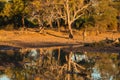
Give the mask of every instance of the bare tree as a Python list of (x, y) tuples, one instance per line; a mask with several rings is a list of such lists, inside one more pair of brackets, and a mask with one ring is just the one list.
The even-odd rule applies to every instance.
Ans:
[(88, 8), (89, 5), (90, 7), (90, 1), (89, 3), (85, 3), (85, 0), (53, 0), (52, 6), (53, 5), (54, 5), (54, 9), (56, 9), (52, 11), (56, 14), (58, 15), (54, 15), (55, 17), (55, 19), (60, 19), (60, 18), (64, 19), (65, 23), (68, 25), (69, 33), (69, 38), (73, 38), (72, 24), (78, 19), (84, 15), (84, 11)]
[(45, 1), (41, 0), (36, 0), (38, 1), (33, 1), (31, 8), (33, 9), (31, 9), (32, 11), (32, 18), (35, 19), (33, 18), (37, 19), (38, 23), (38, 24), (42, 25), (41, 24), (43, 25), (44, 21), (47, 25), (50, 25), (51, 29), (53, 25), (51, 24), (58, 18), (57, 15), (56, 11), (57, 13), (56, 8), (57, 10), (56, 5), (54, 1), (55, 0), (51, 1), (53, 0), (43, 0)]
[(64, 9), (66, 13), (67, 19), (66, 17), (69, 31), (69, 38), (73, 38), (72, 24), (76, 21), (75, 20), (79, 19), (80, 17), (84, 15), (84, 10), (87, 9), (90, 4), (89, 2), (89, 4), (85, 4), (84, 1), (85, 0), (65, 0), (64, 3), (65, 1), (64, 5)]
[(61, 0), (60, 2), (59, 0), (57, 4), (56, 2), (57, 6), (59, 6), (57, 10), (57, 12), (58, 16), (56, 17), (64, 19), (67, 25), (68, 25), (69, 33), (69, 38), (71, 38), (72, 40), (73, 37), (72, 24), (78, 19), (82, 16), (84, 15), (84, 10), (87, 9), (90, 4), (89, 2), (89, 4), (85, 4), (84, 1), (85, 0)]
[[(56, 21), (61, 18), (64, 19), (64, 20), (68, 26), (69, 32), (69, 38), (71, 38), (72, 40), (73, 37), (72, 24), (78, 19), (82, 16), (84, 15), (84, 10), (87, 9), (90, 4), (88, 4), (84, 3), (84, 0), (43, 0), (45, 1), (41, 0), (38, 0), (37, 2), (38, 3), (34, 5), (34, 6), (41, 5), (37, 8), (36, 6), (36, 8), (39, 13), (37, 14), (41, 17), (38, 19), (41, 19), (46, 22), (52, 27), (52, 22)], [(38, 4), (39, 1), (40, 4)], [(43, 14), (38, 14), (41, 13)]]

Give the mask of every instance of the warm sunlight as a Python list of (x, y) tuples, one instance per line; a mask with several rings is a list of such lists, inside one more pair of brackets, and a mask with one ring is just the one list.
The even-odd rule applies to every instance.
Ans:
[(120, 0), (0, 0), (0, 80), (120, 80)]

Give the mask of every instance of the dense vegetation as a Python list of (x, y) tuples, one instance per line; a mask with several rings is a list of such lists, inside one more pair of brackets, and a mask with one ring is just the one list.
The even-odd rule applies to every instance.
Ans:
[(82, 28), (88, 28), (93, 29), (98, 31), (115, 30), (115, 31), (119, 30), (120, 22), (120, 1), (118, 0), (0, 0), (0, 28), (15, 29), (23, 28), (24, 29), (30, 27), (36, 27), (39, 29), (41, 29), (41, 27), (52, 28), (58, 28), (58, 30), (61, 26), (66, 27), (69, 33), (69, 38), (73, 38), (73, 33), (72, 29), (76, 29), (79, 30)]

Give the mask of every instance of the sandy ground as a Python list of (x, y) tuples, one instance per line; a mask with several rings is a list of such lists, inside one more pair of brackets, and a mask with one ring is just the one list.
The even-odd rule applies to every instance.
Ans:
[(104, 40), (105, 38), (114, 39), (120, 38), (120, 33), (114, 32), (115, 33), (109, 32), (107, 32), (96, 35), (95, 32), (87, 32), (85, 40), (83, 41), (82, 31), (78, 31), (74, 32), (74, 39), (68, 39), (68, 34), (64, 32), (60, 32), (53, 30), (45, 30), (44, 33), (40, 33), (31, 31), (10, 31), (0, 30), (0, 45), (6, 45), (20, 47), (26, 47), (31, 48), (38, 47), (53, 46), (61, 46), (65, 45), (80, 44), (84, 42), (97, 42), (101, 40)]

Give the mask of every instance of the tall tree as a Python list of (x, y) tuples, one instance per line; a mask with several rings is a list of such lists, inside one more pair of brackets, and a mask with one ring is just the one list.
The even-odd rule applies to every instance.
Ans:
[(65, 17), (63, 17), (66, 22), (67, 22), (69, 31), (69, 38), (73, 38), (72, 24), (78, 19), (84, 15), (84, 11), (90, 6), (90, 3), (86, 4), (85, 5), (84, 0), (64, 0), (63, 3), (63, 11), (61, 15), (63, 16)]

